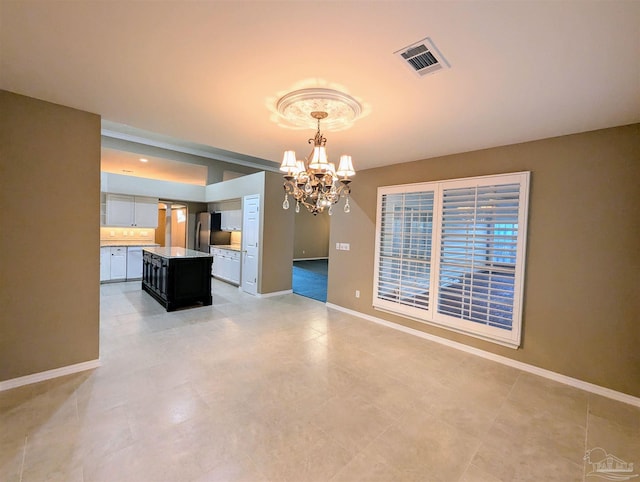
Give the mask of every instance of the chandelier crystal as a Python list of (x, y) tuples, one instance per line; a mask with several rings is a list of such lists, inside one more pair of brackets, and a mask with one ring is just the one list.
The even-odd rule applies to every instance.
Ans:
[(341, 155), (337, 171), (334, 164), (329, 161), (326, 150), (326, 139), (320, 131), (320, 121), (328, 116), (327, 112), (321, 111), (314, 111), (310, 113), (311, 117), (317, 120), (317, 131), (314, 137), (309, 139), (308, 143), (313, 144), (313, 148), (305, 160), (297, 160), (295, 151), (291, 150), (285, 151), (280, 169), (284, 174), (284, 185), (285, 195), (283, 203), (283, 209), (290, 208), (289, 195), (296, 204), (295, 210), (298, 214), (301, 205), (315, 215), (322, 212), (326, 209), (329, 215), (332, 215), (332, 208), (343, 196), (345, 199), (344, 212), (349, 214), (350, 210), (349, 198), (351, 177), (355, 175), (351, 157), (347, 155)]

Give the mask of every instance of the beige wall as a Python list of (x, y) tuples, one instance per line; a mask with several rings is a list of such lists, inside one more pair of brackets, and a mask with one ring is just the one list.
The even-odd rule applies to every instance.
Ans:
[(0, 90), (0, 266), (0, 381), (6, 380), (99, 358), (99, 280), (100, 116), (18, 95)]
[(166, 244), (166, 208), (158, 208), (158, 226), (155, 230), (155, 235), (154, 239), (156, 243), (165, 248)]
[(207, 186), (207, 199), (210, 199), (209, 210), (219, 208), (221, 202), (240, 198), (246, 195), (260, 194), (261, 222), (261, 235), (259, 243), (260, 261), (258, 272), (258, 293), (265, 294), (287, 290), (291, 290), (291, 282), (294, 222), (292, 209), (286, 211), (282, 209), (283, 189), (283, 177), (279, 174), (265, 171)]
[[(173, 247), (177, 247), (186, 248), (186, 233), (187, 217), (186, 215), (187, 211), (186, 207), (184, 208), (172, 208), (171, 213), (171, 244)], [(184, 216), (184, 220), (180, 223), (177, 211), (181, 211)]]
[[(331, 220), (328, 302), (355, 310), (589, 382), (640, 397), (640, 204), (640, 124), (567, 136), (362, 171), (354, 178), (351, 214), (337, 210)], [(522, 347), (514, 350), (418, 322), (372, 309), (372, 290), (376, 205), (376, 188), (380, 186), (512, 172), (531, 171)], [(335, 251), (335, 242), (351, 242), (351, 251)], [(362, 291), (360, 300), (353, 297), (356, 289)]]
[(292, 263), (294, 232), (294, 212), (292, 208), (286, 210), (282, 209), (283, 193), (283, 179), (280, 174), (265, 172), (265, 192), (262, 200), (263, 224), (262, 276), (258, 291), (262, 294), (288, 290), (292, 290)]
[[(295, 228), (294, 231), (294, 250), (293, 255), (294, 259), (317, 258), (328, 258), (329, 244), (330, 218), (326, 212), (315, 216), (309, 212), (302, 206), (300, 212), (294, 215)], [(295, 203), (292, 203), (291, 210), (295, 208)], [(338, 207), (343, 208), (342, 200)]]

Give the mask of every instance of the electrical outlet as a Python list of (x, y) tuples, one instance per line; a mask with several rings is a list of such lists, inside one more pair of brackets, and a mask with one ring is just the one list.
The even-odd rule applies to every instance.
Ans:
[(348, 251), (350, 250), (350, 244), (348, 243), (343, 243), (342, 248), (343, 250)]

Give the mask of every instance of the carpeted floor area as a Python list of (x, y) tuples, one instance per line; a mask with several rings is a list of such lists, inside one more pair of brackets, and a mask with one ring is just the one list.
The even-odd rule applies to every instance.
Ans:
[(327, 298), (328, 259), (323, 259), (319, 260), (306, 260), (293, 262), (293, 280), (292, 278), (293, 292), (296, 294), (317, 300), (322, 302), (326, 302)]

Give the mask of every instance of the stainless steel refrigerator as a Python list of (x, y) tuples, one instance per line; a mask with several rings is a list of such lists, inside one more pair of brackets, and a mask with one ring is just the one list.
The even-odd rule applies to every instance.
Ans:
[(229, 245), (231, 233), (220, 230), (221, 224), (221, 213), (217, 212), (201, 212), (196, 214), (195, 250), (209, 253), (209, 245)]

